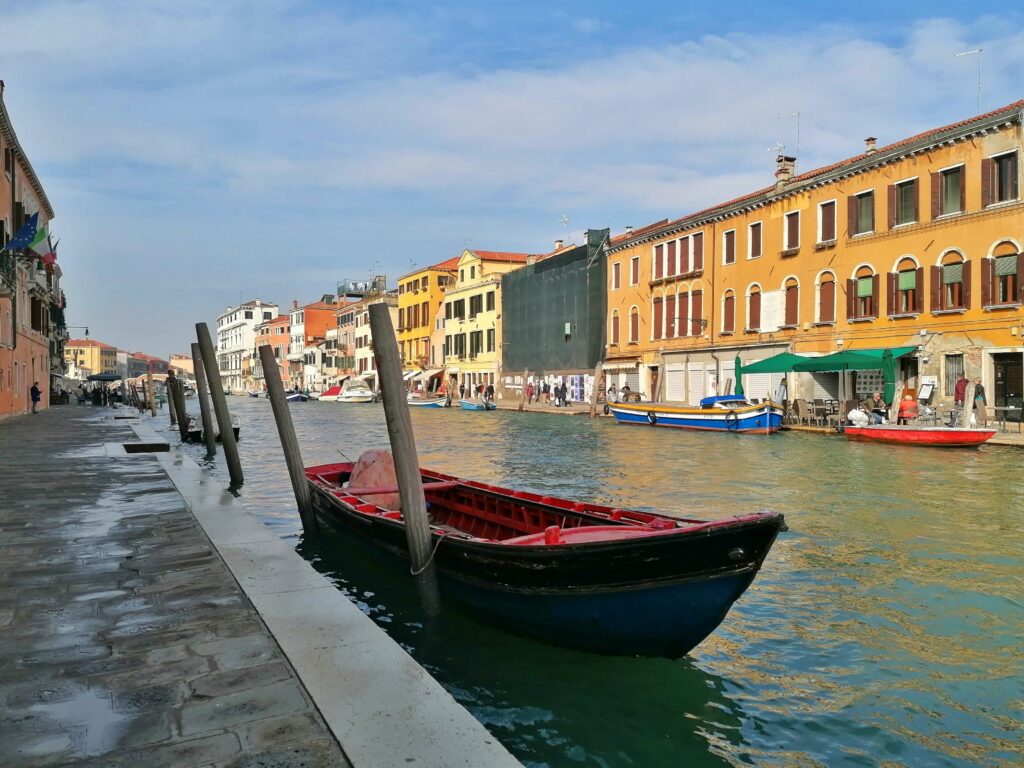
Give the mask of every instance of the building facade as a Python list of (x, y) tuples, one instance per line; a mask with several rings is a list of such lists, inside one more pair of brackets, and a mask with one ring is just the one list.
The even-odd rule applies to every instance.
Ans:
[(222, 383), (225, 388), (234, 392), (242, 392), (252, 383), (243, 376), (243, 368), (249, 369), (251, 379), (251, 360), (253, 352), (256, 326), (277, 316), (278, 305), (255, 299), (234, 307), (230, 307), (217, 318), (217, 359)]
[[(1024, 208), (1020, 199), (1023, 101), (995, 111), (880, 147), (869, 138), (861, 155), (795, 176), (793, 158), (779, 157), (773, 186), (679, 219), (660, 222), (613, 238), (608, 251), (608, 301), (606, 370), (611, 380), (665, 400), (695, 403), (706, 394), (724, 392), (735, 377), (733, 358), (739, 353), (744, 365), (786, 351), (814, 356), (844, 350), (914, 347), (916, 351), (900, 358), (897, 384), (910, 394), (929, 382), (947, 402), (959, 373), (982, 378), (992, 405), (1019, 408), (1024, 387), (1021, 304), (1024, 299)], [(862, 395), (879, 388), (879, 373), (793, 374), (788, 382), (790, 397), (837, 397), (840, 391)], [(744, 379), (747, 396), (762, 397), (772, 394), (782, 374), (764, 374)]]
[(267, 390), (266, 377), (259, 353), (260, 347), (266, 345), (271, 347), (278, 365), (280, 379), (283, 383), (287, 382), (287, 364), (286, 360), (290, 343), (289, 328), (289, 315), (279, 315), (257, 325), (254, 330), (254, 347), (252, 355), (252, 367), (253, 391), (262, 392)]
[(436, 359), (431, 359), (431, 336), (435, 331), (435, 318), (444, 301), (445, 293), (456, 272), (460, 257), (454, 257), (444, 262), (411, 272), (398, 279), (398, 316), (396, 332), (405, 372), (420, 372), (440, 365)]
[(388, 306), (392, 327), (396, 326), (398, 314), (398, 295), (394, 292), (381, 294), (369, 294), (352, 306), (353, 315), (354, 355), (355, 377), (364, 380), (372, 390), (377, 390), (379, 386), (374, 354), (374, 343), (391, 343), (397, 345), (397, 335), (383, 341), (374, 339), (370, 325), (369, 306), (383, 302)]
[(338, 305), (333, 294), (325, 294), (319, 301), (300, 306), (297, 301), (293, 301), (289, 317), (289, 326), (290, 340), (287, 358), (288, 364), (288, 382), (291, 387), (297, 389), (310, 389), (311, 385), (306, 380), (306, 371), (312, 357), (317, 355), (317, 347), (326, 337), (326, 330), (336, 326)]
[(93, 374), (118, 374), (118, 349), (112, 346), (92, 339), (71, 339), (64, 344), (64, 355), (66, 364), (74, 366), (78, 369), (88, 369)]

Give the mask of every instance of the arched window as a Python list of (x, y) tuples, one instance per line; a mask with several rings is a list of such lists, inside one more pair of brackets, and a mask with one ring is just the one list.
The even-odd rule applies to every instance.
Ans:
[(784, 326), (789, 327), (796, 327), (799, 322), (799, 282), (794, 276), (786, 279), (784, 283), (785, 299)]
[(747, 321), (746, 330), (751, 331), (756, 331), (760, 329), (761, 325), (761, 291), (760, 286), (755, 283), (749, 286), (747, 292)]
[(996, 307), (1013, 305), (1021, 303), (1021, 290), (1024, 277), (1024, 256), (1014, 242), (1002, 241), (992, 251), (992, 256), (982, 260), (982, 304), (987, 307)]
[(665, 338), (674, 338), (677, 334), (676, 311), (676, 298), (675, 294), (670, 294), (665, 296)]
[(735, 329), (735, 293), (731, 290), (726, 290), (723, 296), (722, 319), (722, 333), (733, 333)]
[(847, 281), (847, 319), (858, 320), (875, 319), (877, 315), (877, 303), (879, 290), (878, 283), (878, 276), (870, 265), (865, 264), (857, 268), (852, 278)]
[(702, 294), (702, 287), (700, 283), (696, 283), (691, 287), (691, 291), (689, 297), (689, 305), (690, 333), (694, 336), (702, 336), (704, 328)]
[(892, 316), (915, 314), (919, 312), (921, 303), (920, 299), (923, 288), (923, 269), (920, 269), (915, 259), (909, 256), (901, 258), (895, 266), (895, 271), (888, 274), (887, 315)]
[(619, 345), (619, 314), (618, 310), (613, 310), (611, 317), (609, 333), (610, 345)]
[(664, 320), (663, 315), (663, 299), (660, 295), (652, 298), (652, 339), (658, 340), (662, 338), (663, 324)]
[(834, 273), (827, 271), (821, 273), (818, 278), (818, 283), (817, 290), (818, 294), (816, 323), (834, 323), (836, 319), (835, 308), (836, 286)]
[(970, 308), (970, 264), (959, 251), (952, 250), (945, 253), (940, 257), (939, 264), (931, 268), (931, 308), (932, 312), (961, 310)]
[(630, 310), (629, 325), (629, 343), (637, 343), (639, 339), (639, 309), (634, 305)]

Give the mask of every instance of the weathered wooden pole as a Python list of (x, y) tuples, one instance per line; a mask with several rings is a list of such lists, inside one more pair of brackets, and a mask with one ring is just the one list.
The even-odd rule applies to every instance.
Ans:
[(187, 440), (188, 436), (190, 419), (188, 415), (183, 386), (181, 380), (176, 378), (172, 388), (174, 395), (176, 408), (178, 412), (178, 427), (180, 436), (183, 441)]
[(600, 376), (602, 371), (603, 361), (598, 361), (594, 371), (590, 406), (589, 417), (594, 419), (597, 414), (597, 409), (599, 393), (601, 386)]
[(318, 527), (313, 511), (309, 488), (306, 479), (299, 445), (297, 440), (278, 365), (271, 346), (263, 345), (258, 349), (268, 392), (298, 509), (304, 532), (310, 533)]
[(203, 364), (210, 390), (223, 448), (229, 471), (232, 486), (239, 487), (244, 481), (237, 445), (220, 375), (210, 333), (206, 323), (197, 323), (195, 326)]
[(523, 412), (526, 395), (527, 387), (528, 369), (524, 369), (520, 400), (518, 408), (518, 412)]
[(154, 382), (152, 372), (148, 370), (147, 375), (147, 397), (148, 403), (152, 416), (155, 418), (157, 414), (157, 408)]
[(167, 398), (170, 422), (170, 426), (176, 426), (177, 420), (176, 405), (172, 396), (172, 385), (175, 378), (173, 372), (169, 372), (166, 380), (165, 381), (165, 394)]
[(393, 327), (387, 305), (383, 303), (369, 305), (369, 314), (374, 355), (382, 390), (385, 415), (397, 478), (405, 530), (412, 568), (412, 573), (416, 576), (424, 611), (429, 617), (439, 614), (440, 601), (431, 545), (431, 533), (409, 409), (403, 382), (400, 358)]
[(197, 397), (199, 402), (202, 426), (205, 441), (207, 448), (207, 455), (210, 459), (216, 455), (216, 442), (213, 427), (213, 418), (210, 410), (209, 391), (200, 349), (198, 343), (191, 343), (191, 351), (196, 381)]

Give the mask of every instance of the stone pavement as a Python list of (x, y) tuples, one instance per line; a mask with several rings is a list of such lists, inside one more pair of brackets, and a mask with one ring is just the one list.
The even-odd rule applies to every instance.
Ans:
[(109, 456), (103, 443), (136, 442), (133, 432), (108, 409), (71, 405), (3, 421), (0, 431), (0, 766), (50, 766), (61, 765), (157, 767), (226, 766), (245, 768), (280, 766), (349, 766), (288, 661), (152, 454)]

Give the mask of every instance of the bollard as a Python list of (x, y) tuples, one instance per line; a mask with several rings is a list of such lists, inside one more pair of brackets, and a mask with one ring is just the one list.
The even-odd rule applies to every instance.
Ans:
[(309, 533), (318, 527), (312, 507), (309, 487), (306, 479), (300, 451), (278, 366), (271, 346), (263, 345), (258, 349), (268, 392), (298, 509), (304, 532)]
[(216, 442), (213, 427), (213, 418), (210, 411), (209, 390), (198, 343), (191, 343), (191, 352), (196, 380), (197, 396), (199, 402), (203, 433), (207, 449), (207, 457), (212, 459), (216, 454)]
[(526, 395), (527, 388), (527, 384), (528, 370), (524, 368), (520, 400), (518, 408), (518, 412), (523, 412)]
[(171, 426), (176, 426), (177, 422), (176, 404), (175, 403), (171, 391), (174, 378), (173, 372), (169, 371), (167, 379), (165, 381), (165, 394), (167, 398), (170, 423)]
[(147, 374), (147, 398), (152, 417), (156, 417), (157, 413), (157, 409), (153, 376), (150, 370)]
[(595, 418), (597, 413), (597, 406), (600, 387), (600, 376), (603, 362), (599, 360), (595, 367), (593, 379), (589, 418)]
[(416, 578), (425, 615), (432, 617), (438, 615), (440, 606), (436, 570), (432, 559), (431, 534), (409, 410), (394, 330), (386, 303), (378, 303), (368, 306), (374, 355), (380, 381), (387, 427), (395, 466), (407, 541), (413, 573)]
[(237, 445), (218, 367), (215, 352), (209, 330), (206, 323), (196, 323), (197, 338), (217, 421), (225, 457), (228, 467), (232, 487), (240, 487), (244, 481)]

